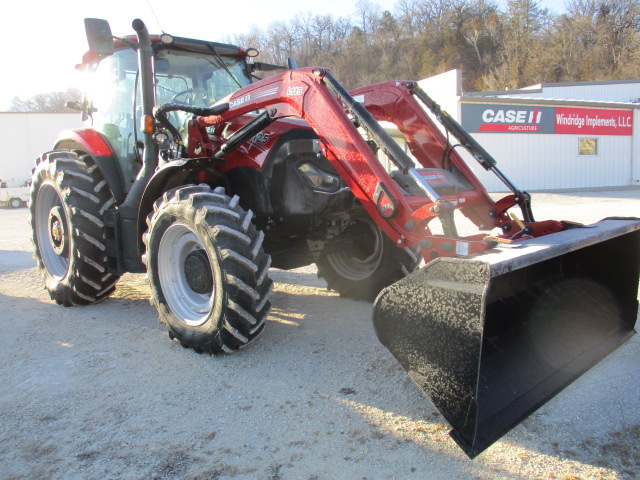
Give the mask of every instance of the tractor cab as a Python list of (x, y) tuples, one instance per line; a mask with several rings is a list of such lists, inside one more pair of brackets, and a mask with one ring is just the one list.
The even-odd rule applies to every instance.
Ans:
[[(142, 124), (144, 95), (152, 97), (154, 106), (167, 103), (182, 104), (194, 107), (207, 107), (251, 83), (253, 71), (263, 66), (252, 62), (258, 50), (217, 43), (171, 36), (167, 34), (150, 36), (153, 60), (153, 82), (144, 82), (145, 75), (140, 74), (138, 51), (139, 45), (134, 36), (119, 38), (111, 36), (109, 27), (104, 20), (88, 19), (85, 23), (90, 48), (78, 68), (86, 72), (88, 77), (87, 86), (81, 107), (85, 125), (98, 132), (108, 145), (116, 158), (123, 180), (125, 191), (132, 184), (141, 165), (141, 150), (143, 142)], [(184, 131), (189, 114), (181, 111), (172, 111), (167, 118), (178, 131)], [(266, 70), (272, 69), (276, 66), (267, 66)], [(147, 88), (154, 91), (145, 92)]]

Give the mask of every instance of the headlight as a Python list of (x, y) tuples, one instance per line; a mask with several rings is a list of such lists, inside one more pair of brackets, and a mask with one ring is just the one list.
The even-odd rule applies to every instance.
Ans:
[(340, 179), (337, 175), (325, 171), (310, 163), (302, 163), (297, 168), (298, 171), (305, 180), (315, 189), (331, 192), (337, 191), (340, 187)]

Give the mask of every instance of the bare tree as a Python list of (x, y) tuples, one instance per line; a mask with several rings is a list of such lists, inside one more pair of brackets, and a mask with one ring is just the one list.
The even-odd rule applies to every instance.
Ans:
[(71, 101), (79, 102), (81, 98), (81, 91), (76, 88), (70, 88), (65, 91), (43, 93), (37, 94), (26, 99), (22, 99), (16, 96), (12, 100), (8, 111), (15, 112), (54, 113), (68, 113), (72, 110), (66, 107), (66, 102)]
[(370, 38), (377, 27), (381, 13), (380, 8), (377, 4), (374, 4), (368, 0), (359, 0), (356, 4), (356, 18), (358, 19), (357, 24), (364, 36), (365, 41), (368, 45), (371, 41)]
[(393, 12), (382, 11), (374, 0), (358, 0), (352, 19), (298, 12), (293, 19), (274, 23), (265, 31), (254, 29), (249, 36), (236, 37), (236, 43), (261, 49), (261, 60), (283, 64), (288, 56), (294, 57), (301, 66), (324, 65), (330, 67), (347, 86), (358, 86), (373, 82), (403, 78), (412, 79), (435, 74), (454, 68), (463, 68), (463, 88), (499, 90), (548, 81), (566, 81), (640, 78), (640, 0), (568, 0), (567, 13), (556, 16), (540, 6), (540, 0), (507, 0), (503, 3), (496, 0), (397, 0)]

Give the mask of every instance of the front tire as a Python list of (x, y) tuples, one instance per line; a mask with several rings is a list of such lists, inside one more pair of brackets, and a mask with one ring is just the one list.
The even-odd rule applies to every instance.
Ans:
[(18, 198), (11, 198), (9, 202), (9, 206), (12, 208), (19, 208), (23, 206), (23, 202)]
[(109, 273), (106, 253), (104, 215), (106, 210), (114, 204), (114, 198), (92, 157), (68, 151), (53, 151), (38, 158), (34, 171), (30, 195), (30, 223), (36, 263), (51, 299), (66, 306), (91, 304), (106, 298), (114, 291), (118, 276)]
[(147, 218), (148, 230), (143, 239), (146, 246), (146, 253), (143, 259), (147, 267), (153, 302), (157, 308), (161, 321), (167, 325), (170, 337), (198, 352), (213, 354), (236, 351), (250, 343), (263, 331), (269, 310), (272, 282), (268, 275), (271, 259), (262, 249), (263, 233), (256, 230), (252, 223), (252, 212), (243, 210), (238, 203), (238, 197), (229, 198), (221, 187), (212, 191), (207, 185), (181, 187), (167, 192), (154, 205), (154, 212)]
[(373, 301), (381, 290), (416, 270), (420, 262), (416, 250), (396, 246), (380, 229), (370, 217), (361, 215), (355, 218), (354, 224), (342, 233), (337, 242), (325, 248), (317, 262), (318, 277), (326, 279), (328, 289), (337, 291), (341, 296), (360, 300)]

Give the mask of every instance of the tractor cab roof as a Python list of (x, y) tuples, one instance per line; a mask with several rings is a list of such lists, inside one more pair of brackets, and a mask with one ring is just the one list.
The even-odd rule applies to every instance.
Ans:
[[(160, 35), (150, 35), (151, 42), (155, 50), (168, 48), (206, 54), (214, 54), (243, 57), (247, 56), (247, 52), (255, 49), (247, 49), (234, 45), (188, 38), (173, 36), (169, 34), (164, 34)], [(116, 49), (127, 46), (120, 40), (114, 40), (114, 45)], [(137, 43), (137, 37), (134, 35), (130, 35), (124, 38), (133, 43)]]
[[(169, 49), (211, 55), (220, 55), (222, 56), (244, 58), (257, 56), (258, 52), (253, 48), (245, 48), (234, 45), (174, 36), (169, 34), (165, 34), (159, 35), (155, 34), (149, 36), (150, 40), (155, 52), (165, 49)], [(114, 37), (113, 42), (115, 51), (127, 48), (130, 48), (138, 43), (136, 35), (128, 35), (122, 38)], [(99, 57), (94, 51), (90, 50), (82, 56), (82, 65), (94, 64), (99, 61)]]

